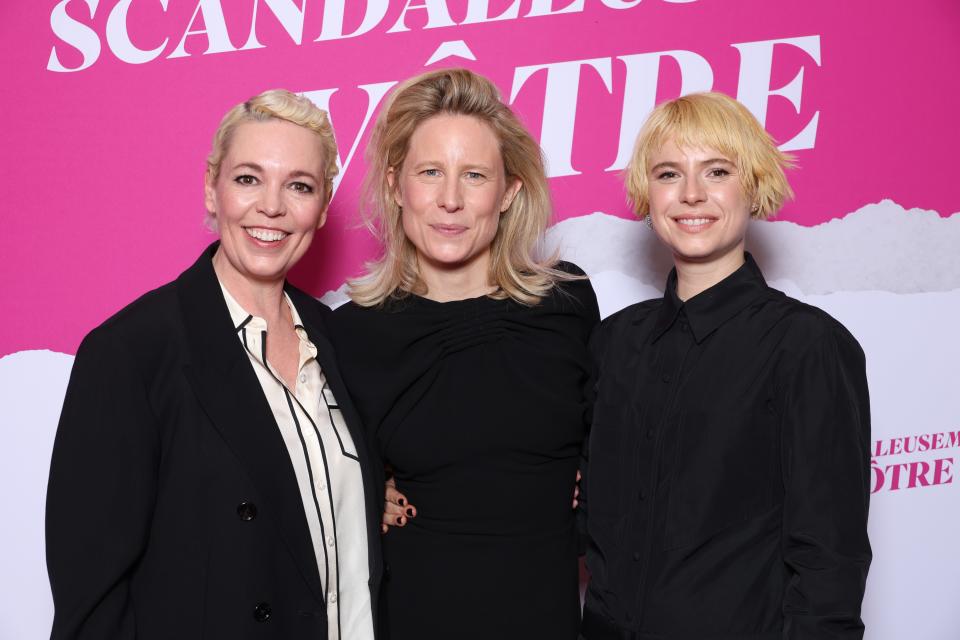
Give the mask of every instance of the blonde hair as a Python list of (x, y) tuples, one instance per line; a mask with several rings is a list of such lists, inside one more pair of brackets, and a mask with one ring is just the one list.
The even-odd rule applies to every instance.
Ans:
[(783, 170), (794, 165), (791, 156), (780, 151), (773, 140), (746, 107), (727, 95), (715, 91), (688, 95), (660, 104), (653, 110), (638, 134), (632, 157), (626, 172), (626, 190), (635, 211), (641, 218), (649, 213), (648, 163), (651, 155), (671, 139), (680, 148), (713, 148), (737, 163), (742, 188), (755, 207), (751, 214), (753, 218), (764, 219), (776, 214), (786, 200), (794, 196)]
[[(326, 112), (308, 99), (284, 89), (273, 89), (264, 92), (230, 109), (223, 118), (213, 137), (212, 147), (207, 159), (206, 171), (212, 183), (219, 177), (222, 161), (227, 152), (237, 127), (246, 122), (263, 122), (276, 119), (286, 121), (305, 128), (317, 134), (324, 162), (323, 175), (323, 207), (327, 206), (332, 196), (333, 179), (338, 173), (337, 159), (338, 153), (333, 131)], [(208, 211), (206, 221), (208, 227), (215, 228), (215, 219)]]
[(389, 298), (402, 298), (411, 293), (423, 295), (427, 287), (420, 277), (415, 248), (403, 231), (400, 208), (395, 199), (395, 188), (389, 184), (388, 175), (402, 166), (409, 149), (410, 140), (417, 127), (430, 118), (441, 114), (473, 116), (490, 127), (498, 141), (508, 183), (517, 180), (522, 184), (508, 209), (500, 215), (497, 232), (491, 246), (490, 281), (499, 288), (491, 297), (502, 299), (510, 298), (525, 305), (535, 305), (558, 281), (571, 277), (553, 268), (557, 257), (537, 258), (539, 245), (552, 213), (542, 154), (539, 146), (508, 106), (503, 103), (495, 85), (485, 78), (465, 69), (444, 69), (413, 77), (396, 88), (378, 117), (367, 151), (368, 172), (364, 184), (366, 207), (363, 212), (365, 224), (382, 244), (383, 252), (380, 258), (368, 264), (366, 276), (350, 281), (350, 296), (358, 305), (380, 306)]

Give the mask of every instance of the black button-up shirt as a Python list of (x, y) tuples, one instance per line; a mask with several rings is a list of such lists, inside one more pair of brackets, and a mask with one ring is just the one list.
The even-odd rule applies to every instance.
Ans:
[(831, 316), (768, 287), (749, 254), (744, 265), (728, 278), (683, 303), (676, 295), (676, 272), (668, 278), (665, 297), (629, 307), (605, 320), (591, 342), (598, 368), (593, 424), (584, 459), (583, 512), (589, 537), (587, 564), (592, 576), (587, 594), (583, 634), (586, 639), (726, 640), (862, 638), (860, 607), (871, 554), (866, 529), (869, 494), (869, 407), (863, 354), (856, 340)]

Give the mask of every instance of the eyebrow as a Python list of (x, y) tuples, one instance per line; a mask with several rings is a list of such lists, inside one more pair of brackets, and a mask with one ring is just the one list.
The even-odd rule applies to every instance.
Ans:
[(288, 175), (292, 178), (306, 177), (310, 178), (319, 182), (320, 178), (313, 173), (303, 170), (295, 170)]
[(672, 162), (661, 162), (651, 167), (649, 171), (652, 173), (657, 171), (663, 168), (677, 168), (679, 167), (678, 163)]
[[(735, 164), (728, 159), (720, 157), (716, 158), (710, 158), (699, 163), (700, 166), (704, 166), (719, 163), (731, 165)], [(659, 170), (662, 168), (680, 168), (680, 164), (672, 161), (665, 161), (653, 166), (650, 170), (651, 173)]]
[[(317, 181), (320, 179), (314, 174), (305, 170), (294, 170), (287, 176), (290, 178), (294, 178), (307, 177)], [(235, 166), (233, 170), (243, 169), (246, 168), (263, 173), (264, 169), (259, 164), (251, 162), (244, 162)]]
[[(426, 160), (417, 163), (410, 168), (415, 170), (427, 166), (432, 166), (445, 167), (445, 162), (430, 160)], [(495, 170), (493, 167), (483, 164), (466, 164), (463, 170), (476, 170), (489, 173)]]
[(720, 157), (713, 158), (700, 162), (701, 166), (710, 164), (719, 163), (734, 165), (735, 163), (730, 160), (726, 158)]

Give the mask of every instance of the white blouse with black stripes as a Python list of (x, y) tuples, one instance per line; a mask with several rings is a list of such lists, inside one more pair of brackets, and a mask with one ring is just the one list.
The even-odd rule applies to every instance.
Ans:
[(328, 636), (330, 640), (374, 640), (369, 585), (368, 557), (363, 483), (355, 446), (317, 359), (317, 349), (309, 340), (296, 309), (289, 297), (285, 295), (299, 340), (299, 363), (295, 389), (288, 388), (266, 357), (267, 323), (245, 311), (221, 283), (221, 288), (239, 337), (247, 352), (287, 448), (297, 479), (325, 594), (328, 619)]

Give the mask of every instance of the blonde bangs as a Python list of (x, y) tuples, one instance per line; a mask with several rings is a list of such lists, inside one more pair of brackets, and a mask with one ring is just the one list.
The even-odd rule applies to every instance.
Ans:
[(648, 161), (651, 156), (662, 148), (669, 140), (681, 148), (712, 148), (734, 161), (737, 165), (743, 190), (757, 207), (752, 217), (762, 219), (775, 215), (786, 200), (794, 196), (783, 171), (793, 165), (793, 158), (779, 150), (771, 137), (748, 110), (740, 103), (722, 93), (709, 92), (689, 95), (666, 102), (655, 108), (639, 133), (625, 181), (629, 200), (636, 214), (642, 217), (648, 213), (649, 207)]

